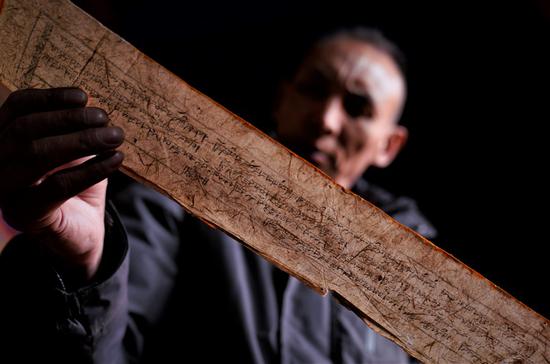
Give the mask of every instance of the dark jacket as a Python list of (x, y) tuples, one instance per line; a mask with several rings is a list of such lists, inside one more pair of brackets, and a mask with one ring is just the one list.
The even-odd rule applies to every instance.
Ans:
[[(37, 246), (21, 235), (10, 243), (0, 258), (0, 280), (2, 296), (0, 303), (0, 363), (11, 363), (6, 355), (18, 355), (20, 359), (11, 362), (25, 362), (22, 358), (38, 358), (43, 361), (82, 363), (88, 362), (109, 363), (138, 362), (170, 363), (192, 358), (200, 362), (272, 363), (405, 363), (409, 360), (401, 349), (372, 331), (357, 317), (330, 297), (322, 297), (247, 249), (220, 231), (211, 228), (187, 214), (174, 202), (152, 190), (131, 182), (116, 192), (113, 200), (120, 214), (120, 219), (110, 206), (107, 216), (108, 226), (103, 260), (94, 284), (76, 290), (64, 286), (64, 280), (47, 262)], [(435, 232), (421, 215), (411, 199), (398, 198), (363, 181), (356, 186), (356, 191), (402, 222), (431, 238)]]

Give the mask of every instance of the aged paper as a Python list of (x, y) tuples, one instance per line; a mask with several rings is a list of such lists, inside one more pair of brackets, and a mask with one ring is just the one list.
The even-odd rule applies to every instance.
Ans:
[(114, 123), (126, 130), (124, 171), (170, 196), (195, 215), (232, 235), (249, 247), (322, 293), (332, 292), (376, 330), (393, 340), (422, 361), (438, 363), (550, 363), (550, 323), (481, 276), (412, 231), (396, 222), (372, 205), (338, 186), (316, 169), (230, 112), (195, 90), (111, 32), (66, 0), (3, 0), (0, 16), (0, 81), (11, 90), (33, 87), (78, 86), (89, 92), (91, 104), (105, 109)]

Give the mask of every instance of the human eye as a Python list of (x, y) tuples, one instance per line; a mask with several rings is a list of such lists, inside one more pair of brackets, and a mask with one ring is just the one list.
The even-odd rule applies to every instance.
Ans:
[(325, 78), (320, 75), (314, 75), (306, 79), (302, 80), (296, 84), (296, 88), (299, 93), (305, 96), (314, 100), (322, 100), (328, 97), (330, 93), (330, 84)]
[(364, 116), (370, 118), (374, 117), (374, 109), (373, 105), (372, 100), (369, 96), (349, 93), (344, 96), (343, 103), (344, 108), (348, 114), (352, 117), (359, 117)]

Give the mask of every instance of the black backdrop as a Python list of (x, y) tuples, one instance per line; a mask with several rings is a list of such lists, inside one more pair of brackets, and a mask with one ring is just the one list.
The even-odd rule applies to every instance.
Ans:
[[(160, 1), (118, 1), (113, 4), (98, 0), (78, 3), (143, 51), (200, 90), (251, 122), (263, 128), (269, 127), (271, 106), (277, 89), (276, 84), (311, 40), (322, 33), (341, 26), (368, 25), (379, 27), (400, 45), (408, 58), (409, 80), (409, 98), (403, 120), (410, 130), (411, 138), (402, 156), (388, 169), (369, 171), (369, 178), (397, 193), (410, 195), (418, 200), (421, 208), (442, 234), (436, 243), (545, 316), (550, 317), (548, 250), (547, 221), (549, 217), (547, 158), (550, 87), (550, 8), (544, 0), (518, 1), (514, 3), (471, 1), (446, 1), (436, 5), (420, 5), (416, 2), (339, 0), (328, 3), (313, 1)], [(87, 3), (95, 3), (93, 11)]]

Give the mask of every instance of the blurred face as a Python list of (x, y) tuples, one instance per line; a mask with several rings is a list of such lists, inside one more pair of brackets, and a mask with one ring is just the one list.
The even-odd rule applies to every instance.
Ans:
[(278, 136), (282, 142), (297, 153), (317, 166), (342, 186), (350, 188), (369, 166), (374, 165), (384, 167), (390, 164), (406, 140), (406, 129), (396, 124), (404, 102), (405, 88), (403, 79), (397, 66), (390, 56), (366, 43), (351, 39), (342, 38), (329, 41), (312, 51), (301, 66), (292, 82), (284, 88), (276, 114)]

